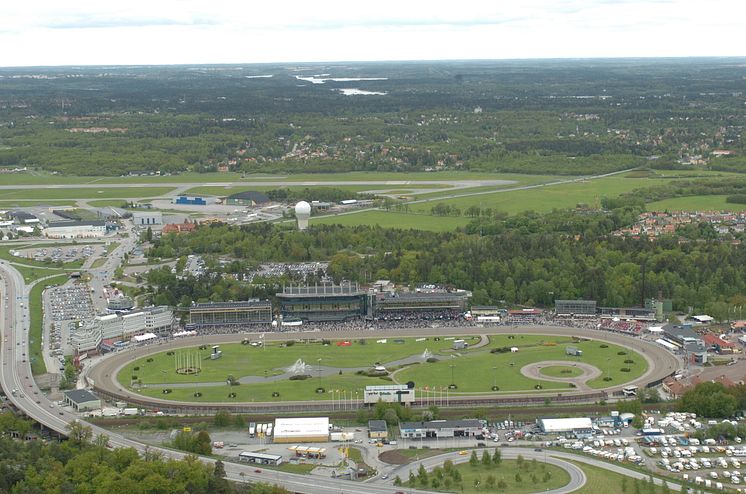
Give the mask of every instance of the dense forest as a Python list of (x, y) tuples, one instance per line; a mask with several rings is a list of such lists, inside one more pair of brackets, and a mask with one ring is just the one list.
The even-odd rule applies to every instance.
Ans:
[[(746, 171), (742, 135), (746, 117), (743, 110), (743, 80), (746, 70), (740, 59), (670, 59), (662, 60), (510, 61), (334, 64), (136, 67), (0, 68), (0, 166), (38, 167), (67, 174), (102, 175), (147, 172), (214, 171), (220, 164), (241, 172), (331, 172), (360, 170), (413, 171), (451, 169), (569, 175), (607, 172), (646, 164), (658, 168), (697, 167), (737, 171)], [(379, 94), (350, 96), (340, 90), (352, 87)], [(714, 149), (729, 150), (733, 155), (713, 156)]]
[[(681, 237), (660, 238), (655, 242), (607, 236), (608, 232), (629, 223), (641, 210), (633, 204), (622, 204), (607, 212), (580, 212), (558, 211), (544, 215), (529, 213), (506, 218), (476, 218), (466, 231), (441, 233), (362, 226), (352, 227), (314, 225), (305, 232), (285, 229), (278, 225), (262, 224), (238, 227), (216, 224), (201, 227), (189, 235), (166, 235), (155, 241), (148, 254), (152, 258), (174, 258), (194, 253), (205, 255), (211, 275), (201, 279), (177, 276), (168, 269), (152, 271), (147, 279), (154, 302), (181, 305), (200, 300), (240, 300), (249, 296), (270, 297), (286, 279), (254, 280), (251, 285), (241, 281), (241, 274), (260, 262), (331, 260), (328, 273), (336, 282), (344, 279), (365, 282), (386, 278), (401, 284), (435, 283), (473, 290), (473, 304), (537, 305), (552, 306), (554, 299), (595, 299), (603, 306), (638, 306), (643, 296), (672, 298), (675, 309), (699, 308), (724, 321), (731, 306), (746, 303), (746, 249), (742, 244), (724, 241), (695, 239), (682, 241)], [(646, 281), (643, 292), (642, 275), (644, 265)]]
[(148, 493), (177, 494), (228, 494), (235, 493), (258, 494), (289, 494), (286, 489), (262, 484), (250, 485), (231, 483), (224, 479), (225, 471), (222, 462), (217, 462), (214, 466), (203, 463), (193, 455), (179, 461), (165, 459), (155, 451), (140, 456), (136, 450), (129, 448), (110, 449), (107, 445), (108, 440), (104, 435), (93, 439), (89, 428), (74, 421), (70, 427), (69, 440), (60, 442), (39, 440), (25, 441), (11, 439), (11, 435), (25, 435), (32, 431), (30, 422), (17, 418), (10, 413), (2, 413), (0, 417), (0, 492), (14, 494), (80, 494), (84, 493), (129, 494)]

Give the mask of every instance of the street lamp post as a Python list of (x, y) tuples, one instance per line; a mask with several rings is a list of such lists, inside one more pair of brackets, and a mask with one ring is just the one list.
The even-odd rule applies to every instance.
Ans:
[(321, 382), (321, 365), (320, 363), (322, 359), (320, 358), (317, 359), (318, 374), (319, 380), (319, 385)]

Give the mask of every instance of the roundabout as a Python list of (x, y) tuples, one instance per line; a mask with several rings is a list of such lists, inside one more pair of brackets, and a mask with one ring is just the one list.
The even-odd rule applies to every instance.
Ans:
[[(482, 328), (421, 328), (406, 330), (265, 333), (266, 348), (244, 346), (244, 354), (233, 350), (230, 343), (240, 346), (241, 338), (259, 338), (259, 334), (217, 335), (170, 341), (107, 356), (87, 371), (87, 377), (96, 390), (103, 395), (141, 405), (166, 409), (189, 409), (249, 411), (285, 407), (289, 410), (299, 410), (312, 404), (315, 410), (332, 409), (343, 397), (352, 406), (362, 406), (363, 389), (366, 385), (416, 382), (419, 398), (447, 387), (453, 378), (458, 386), (449, 390), (449, 405), (470, 404), (515, 404), (533, 401), (537, 404), (549, 397), (554, 401), (578, 402), (601, 401), (628, 384), (643, 385), (674, 373), (679, 367), (677, 358), (662, 348), (640, 339), (620, 334), (577, 328), (541, 326)], [(186, 375), (174, 372), (173, 353), (170, 357), (170, 372), (166, 372), (165, 353), (193, 351), (194, 347), (221, 343), (225, 360), (202, 361), (200, 374)], [(583, 363), (564, 357), (564, 344), (584, 345)], [(451, 349), (453, 336), (472, 341), (476, 348), (455, 351)], [(304, 365), (304, 378), (292, 380), (288, 370), (299, 358)], [(377, 362), (387, 369), (385, 375), (367, 374)], [(499, 352), (508, 337), (518, 352)], [(227, 369), (236, 378), (236, 386), (226, 384)], [(602, 380), (602, 369), (611, 370), (612, 381)], [(567, 374), (566, 368), (580, 369), (581, 375)], [(314, 343), (287, 343), (314, 338)], [(621, 365), (627, 366), (631, 371), (623, 374)], [(228, 365), (223, 367), (209, 366), (215, 362)], [(152, 364), (150, 370), (144, 369), (143, 362)], [(375, 343), (388, 337), (388, 344)], [(356, 344), (360, 346), (357, 354), (351, 347)], [(367, 344), (358, 343), (365, 336)]]
[(545, 361), (524, 366), (520, 370), (521, 374), (527, 377), (535, 379), (540, 379), (568, 384), (580, 390), (591, 390), (587, 383), (592, 380), (597, 379), (602, 375), (602, 371), (597, 367), (585, 363), (574, 361)]

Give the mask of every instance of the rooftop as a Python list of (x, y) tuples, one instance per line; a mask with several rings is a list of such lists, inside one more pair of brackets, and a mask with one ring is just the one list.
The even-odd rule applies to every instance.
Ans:
[(96, 401), (100, 399), (91, 392), (85, 389), (75, 389), (75, 390), (64, 391), (65, 396), (70, 400), (78, 404), (86, 403), (92, 401)]

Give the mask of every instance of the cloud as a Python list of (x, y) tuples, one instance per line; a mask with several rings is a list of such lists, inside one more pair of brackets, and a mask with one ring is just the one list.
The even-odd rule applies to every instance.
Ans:
[(218, 20), (207, 18), (178, 19), (174, 18), (121, 17), (117, 16), (113, 17), (101, 16), (77, 16), (64, 19), (54, 20), (46, 23), (43, 27), (51, 29), (83, 29), (106, 28), (139, 27), (194, 26), (213, 26), (221, 24)]

